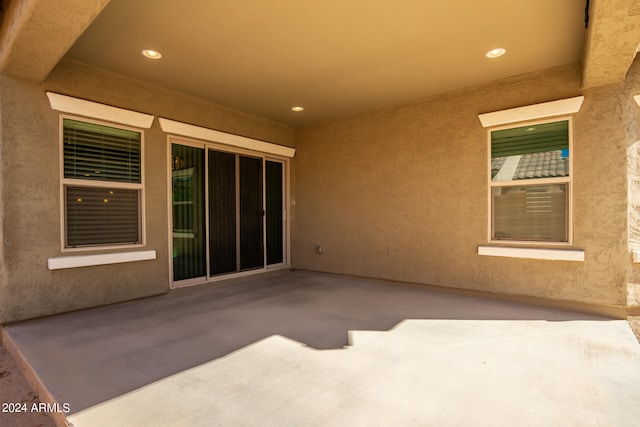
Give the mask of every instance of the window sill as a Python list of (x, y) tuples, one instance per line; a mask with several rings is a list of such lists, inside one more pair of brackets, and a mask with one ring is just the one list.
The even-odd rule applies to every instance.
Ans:
[(114, 264), (139, 261), (150, 260), (156, 259), (156, 250), (149, 250), (147, 251), (138, 251), (91, 255), (69, 256), (57, 257), (48, 259), (48, 269), (53, 270), (74, 268), (92, 266)]
[(487, 256), (516, 258), (535, 259), (561, 261), (576, 261), (583, 262), (585, 258), (585, 254), (584, 250), (561, 249), (535, 248), (521, 248), (509, 247), (487, 246), (478, 246), (478, 255)]

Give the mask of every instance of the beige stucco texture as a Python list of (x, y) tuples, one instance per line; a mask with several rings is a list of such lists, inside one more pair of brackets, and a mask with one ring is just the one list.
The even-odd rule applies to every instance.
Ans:
[[(625, 131), (629, 112), (637, 108), (630, 93), (640, 88), (635, 77), (633, 86), (613, 85), (587, 92), (581, 91), (580, 66), (576, 64), (508, 79), (326, 123), (299, 131), (296, 142), (293, 250), (293, 264), (300, 268), (451, 287), (611, 306), (626, 306), (630, 254), (627, 238), (627, 185), (626, 156), (629, 135)], [(573, 117), (573, 244), (567, 248), (585, 250), (585, 261), (581, 262), (478, 256), (478, 246), (488, 244), (488, 137), (478, 118), (478, 114), (578, 96), (585, 95), (583, 106)], [(322, 255), (314, 251), (315, 245), (323, 245)]]
[[(144, 133), (144, 152), (146, 245), (140, 249), (157, 251), (155, 260), (50, 271), (46, 260), (64, 255), (61, 246), (61, 212), (59, 112), (52, 110), (44, 92), (49, 91), (296, 148), (291, 165), (291, 266), (296, 268), (570, 302), (603, 307), (637, 306), (640, 300), (640, 264), (632, 264), (632, 249), (640, 249), (640, 200), (637, 195), (640, 185), (639, 110), (632, 96), (640, 94), (640, 65), (632, 66), (624, 83), (586, 90), (581, 89), (581, 66), (577, 64), (542, 71), (297, 129), (171, 91), (155, 85), (63, 59), (40, 85), (4, 75), (0, 79), (2, 196), (2, 242), (0, 264), (0, 324), (162, 293), (169, 291), (168, 139), (156, 120)], [(582, 107), (573, 117), (572, 244), (567, 248), (584, 250), (585, 261), (557, 261), (480, 256), (477, 248), (488, 243), (488, 131), (479, 123), (479, 114), (584, 95)], [(94, 254), (86, 250), (72, 255)], [(321, 255), (314, 249), (321, 244)]]
[(26, 79), (39, 82), (43, 81), (79, 36), (100, 13), (110, 0), (30, 0), (12, 1), (4, 0), (2, 4), (2, 18), (0, 22), (0, 73), (12, 76), (19, 76)]
[(2, 210), (2, 258), (4, 263), (0, 283), (0, 323), (4, 323), (163, 293), (169, 290), (169, 257), (167, 169), (168, 138), (155, 119), (150, 129), (144, 130), (144, 187), (146, 245), (128, 250), (156, 250), (155, 260), (49, 271), (47, 260), (53, 257), (114, 252), (115, 250), (63, 252), (61, 246), (61, 212), (59, 112), (52, 110), (45, 92), (49, 91), (232, 133), (283, 145), (294, 146), (294, 131), (287, 126), (172, 92), (150, 84), (63, 60), (41, 85), (6, 76), (0, 77), (0, 99), (2, 111), (2, 153), (2, 192), (4, 196)]
[[(625, 112), (626, 121), (624, 130), (627, 142), (627, 171), (628, 181), (627, 185), (628, 193), (628, 238), (630, 248), (635, 251), (640, 251), (640, 106), (634, 101)], [(630, 264), (630, 274), (627, 291), (627, 305), (633, 307), (640, 307), (640, 263), (635, 262)], [(625, 96), (630, 97), (640, 95), (640, 63), (636, 61), (627, 76), (625, 83)]]

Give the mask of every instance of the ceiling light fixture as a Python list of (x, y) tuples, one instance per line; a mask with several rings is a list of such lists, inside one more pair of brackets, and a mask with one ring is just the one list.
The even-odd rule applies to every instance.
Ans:
[(488, 58), (496, 58), (501, 56), (505, 54), (506, 52), (507, 51), (503, 48), (496, 48), (487, 52), (485, 56)]
[(295, 106), (291, 108), (292, 110), (292, 111), (296, 112), (300, 112), (304, 110), (304, 108), (300, 106)]
[(150, 59), (158, 59), (162, 58), (162, 54), (159, 52), (155, 50), (147, 49), (143, 50), (142, 50), (141, 54)]

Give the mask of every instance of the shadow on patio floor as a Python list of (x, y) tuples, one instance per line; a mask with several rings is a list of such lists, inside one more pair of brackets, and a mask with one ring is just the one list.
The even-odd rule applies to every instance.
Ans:
[(305, 272), (288, 272), (265, 277), (249, 279), (233, 283), (202, 286), (176, 290), (166, 295), (65, 314), (9, 325), (6, 330), (57, 401), (70, 403), (74, 413), (121, 395), (177, 373), (211, 361), (273, 335), (280, 335), (298, 341), (316, 349), (335, 349), (349, 345), (348, 332), (355, 330), (387, 331), (406, 319), (509, 320), (541, 320), (545, 321), (610, 320), (602, 317), (497, 301), (467, 297), (396, 285), (383, 281)]

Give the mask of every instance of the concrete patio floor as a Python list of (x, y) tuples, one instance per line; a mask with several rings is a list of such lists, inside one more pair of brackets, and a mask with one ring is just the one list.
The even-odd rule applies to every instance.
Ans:
[(442, 293), (376, 280), (306, 272), (287, 272), (228, 283), (180, 289), (160, 296), (9, 325), (5, 331), (57, 402), (70, 404), (67, 420), (75, 426), (372, 426), (637, 426), (640, 422), (640, 346), (626, 321), (551, 309)]

